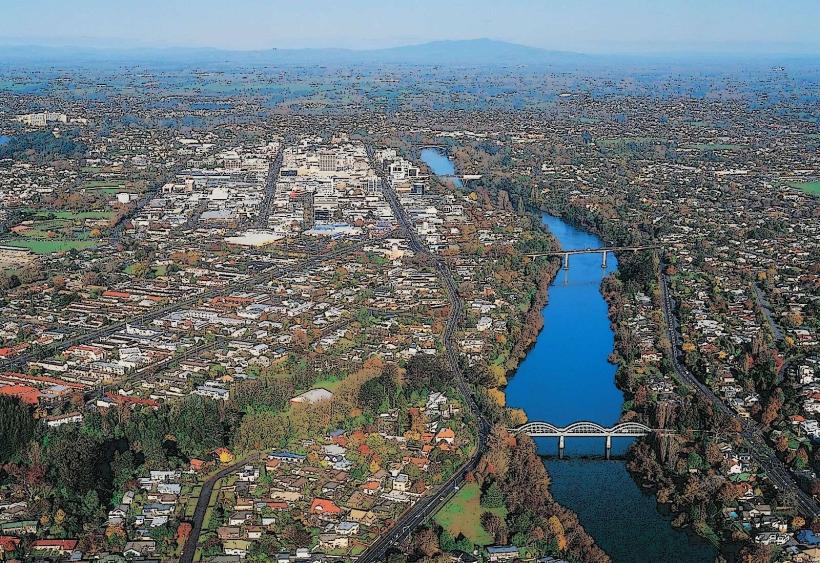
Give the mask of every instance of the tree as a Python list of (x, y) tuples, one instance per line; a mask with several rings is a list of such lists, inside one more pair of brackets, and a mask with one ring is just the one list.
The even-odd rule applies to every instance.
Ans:
[(409, 361), (406, 367), (407, 382), (410, 387), (415, 389), (430, 388), (438, 389), (443, 387), (451, 381), (451, 375), (448, 369), (439, 357), (427, 354), (418, 354)]
[(372, 412), (377, 412), (380, 408), (387, 400), (387, 392), (380, 377), (367, 381), (360, 387), (359, 394), (359, 403), (361, 407)]
[(701, 455), (694, 451), (689, 454), (687, 461), (687, 465), (689, 469), (702, 469), (704, 466), (704, 461)]
[(426, 557), (431, 557), (439, 553), (440, 549), (438, 539), (434, 531), (428, 527), (423, 527), (415, 535), (414, 540), (415, 550)]
[(292, 338), (293, 345), (295, 349), (300, 350), (306, 350), (309, 344), (309, 340), (307, 332), (303, 328), (298, 328), (293, 331)]
[(181, 547), (185, 544), (192, 530), (192, 525), (187, 522), (181, 522), (177, 529), (177, 533), (176, 536), (177, 540), (177, 544)]
[(32, 415), (31, 409), (17, 398), (5, 396), (0, 396), (0, 464), (10, 461), (32, 440), (35, 434), (36, 422)]
[(92, 489), (87, 492), (83, 498), (81, 506), (82, 514), (85, 520), (95, 520), (99, 518), (101, 510), (99, 496), (96, 490)]
[(62, 494), (69, 497), (81, 497), (94, 488), (97, 482), (97, 477), (94, 470), (97, 465), (97, 456), (100, 450), (97, 442), (75, 428), (60, 428), (50, 436), (49, 445), (46, 449), (46, 459), (51, 481)]
[(773, 395), (770, 399), (764, 411), (761, 416), (761, 422), (767, 426), (771, 425), (779, 416), (780, 410), (782, 406), (782, 401), (777, 395)]
[(490, 484), (482, 494), (480, 503), (482, 507), (491, 509), (496, 508), (500, 508), (504, 506), (504, 499), (503, 494), (496, 481), (490, 482)]
[(138, 262), (132, 267), (132, 272), (135, 277), (142, 278), (148, 277), (148, 274), (152, 271), (151, 267), (147, 264), (143, 262)]
[(218, 406), (216, 401), (196, 395), (191, 395), (181, 402), (175, 405), (171, 413), (171, 429), (176, 437), (180, 452), (189, 457), (198, 457), (209, 451), (223, 445), (223, 436), (224, 432)]
[(566, 550), (568, 544), (565, 533), (564, 527), (560, 520), (556, 515), (551, 515), (548, 520), (550, 528), (555, 538), (557, 548), (560, 552)]
[(493, 536), (494, 540), (504, 544), (504, 539), (506, 535), (506, 526), (503, 520), (497, 515), (491, 512), (483, 512), (480, 518), (481, 525), (489, 534)]

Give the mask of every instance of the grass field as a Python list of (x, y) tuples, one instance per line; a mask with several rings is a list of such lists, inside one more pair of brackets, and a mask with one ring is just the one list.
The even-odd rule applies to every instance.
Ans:
[[(167, 267), (164, 265), (160, 265), (156, 266), (152, 266), (152, 270), (155, 276), (155, 277), (159, 277), (163, 276), (167, 274)], [(130, 275), (134, 275), (135, 269), (136, 264), (131, 264), (125, 268), (125, 272)]]
[(316, 381), (310, 389), (322, 388), (332, 392), (334, 392), (339, 385), (343, 381), (341, 378), (333, 377), (329, 377), (324, 379)]
[(477, 483), (467, 483), (434, 517), (436, 522), (456, 537), (462, 534), (476, 545), (484, 546), (494, 544), (494, 538), (481, 526), (480, 517), (483, 512), (489, 511), (504, 519), (507, 512), (505, 508), (491, 509), (485, 509), (480, 506), (480, 489)]
[(814, 181), (812, 182), (792, 183), (788, 184), (793, 187), (801, 190), (808, 194), (816, 196), (820, 196), (820, 181)]
[(91, 231), (90, 227), (86, 224), (86, 220), (97, 221), (108, 221), (114, 217), (114, 213), (110, 211), (81, 211), (29, 210), (31, 223), (29, 229), (0, 240), (0, 244), (30, 249), (37, 254), (48, 254), (67, 251), (71, 249), (82, 249), (94, 246), (98, 242), (89, 238)]
[(1, 244), (29, 249), (36, 254), (49, 254), (67, 251), (71, 249), (75, 249), (79, 250), (96, 245), (96, 241), (86, 240), (50, 240), (28, 239), (15, 239), (13, 240), (6, 240), (0, 241)]
[(129, 191), (126, 187), (125, 182), (113, 180), (91, 180), (83, 183), (80, 187), (81, 189), (100, 192), (113, 195), (120, 192)]
[(82, 211), (50, 210), (37, 210), (35, 214), (35, 220), (40, 219), (47, 219), (51, 218), (72, 221), (83, 221), (87, 219), (109, 219), (113, 217), (114, 213), (110, 211)]

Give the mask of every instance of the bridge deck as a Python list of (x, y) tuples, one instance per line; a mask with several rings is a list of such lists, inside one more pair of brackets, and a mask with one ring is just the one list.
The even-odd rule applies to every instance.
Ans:
[(640, 423), (634, 422), (623, 422), (611, 427), (605, 427), (597, 423), (588, 421), (579, 421), (564, 427), (559, 427), (547, 422), (539, 421), (533, 421), (516, 428), (509, 429), (512, 434), (523, 433), (536, 437), (567, 437), (571, 436), (584, 437), (642, 437), (656, 431)]
[(529, 257), (552, 256), (559, 256), (579, 254), (594, 254), (606, 252), (633, 251), (659, 249), (663, 247), (655, 245), (646, 245), (644, 246), (616, 247), (606, 247), (596, 248), (578, 249), (558, 250), (549, 252), (525, 254)]

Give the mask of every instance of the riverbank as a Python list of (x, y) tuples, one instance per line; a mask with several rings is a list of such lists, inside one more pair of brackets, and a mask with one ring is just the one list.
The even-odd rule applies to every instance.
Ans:
[[(558, 248), (555, 239), (533, 221), (525, 228), (534, 230), (526, 239), (529, 250), (519, 248), (503, 254), (516, 257), (506, 266), (519, 277), (513, 292), (519, 305), (515, 318), (509, 318), (510, 333), (498, 340), (495, 355), (498, 362), (490, 366), (504, 369), (496, 375), (477, 378), (476, 383), (482, 396), (485, 388), (496, 392), (484, 396), (485, 413), (498, 422), (489, 446), (473, 478), (481, 483), (478, 489), (482, 498), (493, 485), (503, 488), (503, 499), (495, 499), (491, 507), (483, 502), (472, 502), (469, 512), (455, 525), (444, 516), (440, 523), (454, 538), (465, 531), (462, 526), (467, 525), (472, 538), (489, 536), (495, 544), (513, 543), (528, 557), (551, 555), (576, 561), (602, 562), (610, 561), (572, 511), (554, 500), (549, 490), (550, 478), (533, 441), (525, 435), (516, 440), (504, 430), (516, 413), (500, 408), (503, 403), (503, 392), (489, 387), (506, 385), (505, 373), (512, 373), (534, 344), (543, 326), (542, 310), (548, 299), (548, 288), (560, 265), (554, 261), (531, 262), (523, 256), (523, 252), (538, 252)], [(495, 205), (485, 193), (476, 196), (491, 208)], [(510, 287), (502, 292), (509, 299)]]
[[(543, 328), (515, 374), (511, 376), (506, 390), (508, 406), (522, 408), (531, 420), (544, 420), (557, 425), (565, 425), (578, 420), (590, 420), (609, 426), (621, 419), (625, 397), (615, 383), (616, 366), (608, 361), (616, 343), (608, 315), (608, 307), (599, 289), (603, 278), (614, 273), (619, 262), (611, 259), (606, 270), (602, 270), (599, 256), (572, 256), (569, 271), (558, 271), (549, 288), (549, 303), (538, 313), (544, 316)], [(672, 527), (668, 518), (658, 512), (655, 500), (630, 477), (623, 460), (579, 459), (603, 454), (603, 440), (578, 439), (566, 441), (566, 451), (571, 460), (548, 459), (545, 464), (553, 478), (552, 488), (556, 501), (577, 513), (581, 523), (615, 561), (647, 561), (670, 560), (698, 562), (713, 561), (714, 553), (702, 543), (692, 542), (686, 533)], [(556, 217), (544, 217), (544, 222), (564, 248), (594, 248), (602, 245), (595, 235), (578, 230)], [(539, 452), (554, 456), (557, 452), (555, 441), (538, 440)], [(613, 454), (622, 456), (628, 449), (632, 440), (618, 439), (613, 444)]]
[[(616, 271), (617, 260), (610, 261), (607, 269), (602, 271), (599, 256), (573, 256), (569, 272), (561, 272), (558, 260), (534, 262), (541, 268), (538, 286), (524, 314), (527, 332), (516, 335), (514, 348), (505, 365), (509, 379), (505, 390), (508, 407), (523, 409), (530, 419), (545, 420), (557, 424), (567, 424), (584, 417), (610, 426), (621, 417), (623, 396), (614, 383), (615, 367), (607, 361), (615, 343), (607, 316), (607, 307), (599, 291), (602, 275)], [(568, 440), (567, 451), (573, 458), (572, 462), (538, 460), (540, 475), (532, 475), (526, 487), (536, 491), (541, 487), (552, 487), (550, 495), (562, 509), (576, 513), (579, 527), (618, 562), (671, 560), (698, 563), (713, 560), (712, 553), (701, 553), (699, 545), (691, 546), (685, 533), (671, 528), (668, 520), (658, 514), (654, 499), (641, 490), (629, 476), (623, 461), (579, 460), (579, 456), (603, 456), (603, 440)], [(565, 248), (598, 247), (601, 242), (591, 234), (579, 232), (556, 217), (551, 225), (545, 218), (542, 226)], [(539, 439), (535, 454), (557, 453), (555, 445)], [(614, 455), (623, 454), (632, 442), (619, 439), (613, 445)], [(545, 323), (547, 311), (561, 312), (560, 317)], [(572, 234), (580, 239), (566, 244), (561, 236)], [(510, 202), (501, 194), (495, 194), (500, 202)], [(589, 502), (590, 498), (605, 499), (602, 503)], [(550, 378), (548, 372), (557, 368), (559, 372)], [(613, 525), (613, 514), (618, 514), (619, 522)], [(490, 199), (486, 193), (482, 195), (479, 190), (478, 197)]]
[[(654, 428), (711, 428), (714, 422), (710, 408), (696, 399), (689, 402), (690, 408), (682, 413), (675, 398), (685, 397), (687, 393), (663, 365), (671, 352), (669, 343), (661, 335), (667, 334), (661, 313), (657, 281), (659, 265), (656, 261), (640, 263), (636, 255), (625, 255), (626, 273), (610, 276), (602, 281), (601, 292), (607, 304), (610, 327), (615, 335), (615, 347), (611, 359), (617, 363), (616, 383), (626, 396), (622, 418), (632, 420), (638, 420)], [(734, 501), (744, 488), (742, 483), (731, 484), (727, 481), (717, 444), (703, 439), (707, 434), (701, 434), (699, 439), (697, 435), (674, 435), (644, 440), (628, 451), (626, 469), (633, 480), (656, 499), (660, 511), (666, 514), (672, 525), (693, 537), (701, 538), (732, 561), (744, 545), (748, 546), (749, 537), (720, 515), (725, 508), (738, 505)], [(566, 208), (562, 210), (562, 217), (600, 235), (618, 233), (619, 229), (602, 220), (597, 220), (584, 209), (568, 213)], [(650, 342), (637, 342), (634, 334), (636, 330), (654, 335)], [(665, 388), (677, 390), (666, 399), (658, 400), (658, 389)], [(615, 238), (611, 243), (635, 242)], [(700, 490), (703, 495), (692, 495), (693, 490)], [(639, 326), (634, 323), (636, 318), (641, 319)], [(643, 355), (650, 359), (644, 362)]]

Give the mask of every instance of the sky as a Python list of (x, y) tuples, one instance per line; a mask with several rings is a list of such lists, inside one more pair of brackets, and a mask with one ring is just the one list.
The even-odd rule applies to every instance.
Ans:
[(446, 39), (490, 38), (550, 49), (595, 53), (662, 53), (679, 52), (750, 53), (820, 53), (820, 0), (286, 0), (1, 0), (0, 43), (113, 47), (210, 47), (245, 50), (250, 49), (315, 47), (380, 48)]

